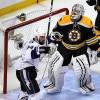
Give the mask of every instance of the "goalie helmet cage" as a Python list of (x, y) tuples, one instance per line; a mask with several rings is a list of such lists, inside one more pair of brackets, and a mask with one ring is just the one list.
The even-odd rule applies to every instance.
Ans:
[(7, 92), (7, 76), (8, 62), (7, 64), (8, 60), (8, 33), (13, 30), (24, 26), (27, 25), (32, 24), (30, 23), (34, 23), (40, 20), (42, 20), (51, 16), (56, 15), (63, 12), (66, 14), (69, 14), (69, 10), (66, 8), (62, 8), (58, 10), (56, 10), (51, 12), (51, 15), (50, 13), (37, 17), (24, 22), (13, 26), (6, 29), (4, 35), (4, 69), (3, 82), (3, 94), (6, 94)]

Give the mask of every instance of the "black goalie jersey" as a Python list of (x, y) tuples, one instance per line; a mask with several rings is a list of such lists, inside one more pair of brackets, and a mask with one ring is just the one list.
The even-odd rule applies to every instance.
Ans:
[[(72, 55), (74, 56), (78, 56), (87, 52), (87, 47), (89, 47), (93, 50), (97, 50), (98, 48), (98, 42), (95, 36), (95, 34), (93, 30), (93, 25), (90, 19), (89, 18), (84, 16), (82, 17), (81, 18), (77, 23), (73, 23), (71, 20), (70, 15), (64, 15), (57, 23), (56, 27), (53, 29), (53, 33), (59, 32), (62, 36), (63, 35), (62, 39), (57, 43), (59, 43), (58, 48), (58, 50), (61, 54), (67, 61), (71, 59)], [(67, 59), (68, 58), (70, 59)]]

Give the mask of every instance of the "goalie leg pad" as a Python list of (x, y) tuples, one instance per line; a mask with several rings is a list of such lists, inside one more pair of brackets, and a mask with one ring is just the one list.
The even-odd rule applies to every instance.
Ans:
[(94, 83), (89, 83), (91, 84), (88, 84), (85, 86), (79, 88), (82, 94), (89, 94), (91, 92), (95, 90), (95, 88), (93, 84)]
[(62, 87), (64, 83), (64, 73), (62, 65), (63, 63), (63, 58), (59, 52), (57, 50), (52, 56), (49, 63), (48, 76), (50, 80), (54, 85), (55, 86), (51, 89), (52, 88), (48, 89), (48, 93), (55, 93), (57, 91), (61, 91)]
[[(76, 75), (79, 87), (83, 89), (84, 91), (88, 92), (86, 91), (89, 91), (89, 88), (86, 86), (89, 84), (91, 84), (91, 78), (89, 64), (88, 60), (86, 55), (82, 55), (80, 56), (74, 57), (73, 60), (73, 68)], [(84, 87), (85, 88), (83, 88), (83, 87)]]

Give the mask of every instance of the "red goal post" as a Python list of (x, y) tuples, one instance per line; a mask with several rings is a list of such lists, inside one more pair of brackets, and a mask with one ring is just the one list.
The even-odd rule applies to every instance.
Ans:
[(8, 62), (8, 34), (10, 31), (24, 26), (38, 21), (49, 17), (50, 15), (52, 16), (60, 13), (65, 12), (65, 14), (69, 14), (69, 12), (68, 8), (61, 8), (61, 9), (54, 11), (53, 10), (51, 14), (50, 13), (37, 17), (24, 22), (13, 26), (6, 29), (4, 35), (4, 74), (3, 78), (4, 76), (3, 83), (3, 93), (6, 94), (7, 92), (7, 76)]

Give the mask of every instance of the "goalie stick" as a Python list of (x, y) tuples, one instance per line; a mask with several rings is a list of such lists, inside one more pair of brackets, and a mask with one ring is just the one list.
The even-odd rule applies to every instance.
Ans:
[[(50, 29), (51, 21), (51, 17), (52, 13), (53, 5), (54, 0), (51, 0), (51, 4), (49, 17), (48, 26), (47, 33), (47, 37), (48, 38)], [(46, 40), (46, 47), (48, 44), (48, 39), (47, 39)]]

